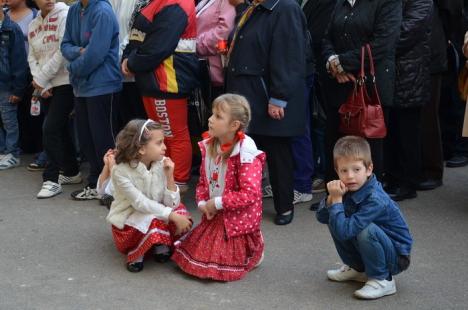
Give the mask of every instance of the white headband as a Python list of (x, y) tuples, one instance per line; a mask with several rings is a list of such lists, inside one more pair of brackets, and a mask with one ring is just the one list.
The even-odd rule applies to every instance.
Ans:
[(146, 126), (150, 123), (154, 122), (153, 120), (149, 119), (147, 119), (143, 125), (140, 131), (140, 133), (138, 141), (141, 142), (141, 140), (144, 130), (147, 130)]

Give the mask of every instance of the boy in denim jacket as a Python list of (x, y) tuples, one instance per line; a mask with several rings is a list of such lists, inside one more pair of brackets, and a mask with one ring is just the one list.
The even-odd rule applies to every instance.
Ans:
[(20, 101), (27, 86), (28, 70), (28, 66), (23, 34), (19, 26), (15, 23), (0, 9), (0, 171), (18, 166), (20, 163), (18, 142), (19, 136), (19, 132), (17, 116), (17, 105)]
[(326, 185), (329, 193), (327, 199), (322, 201), (316, 215), (319, 222), (327, 224), (339, 255), (344, 264), (340, 269), (327, 271), (328, 278), (333, 281), (356, 281), (366, 283), (363, 287), (353, 293), (357, 298), (366, 299), (374, 299), (397, 293), (393, 276), (407, 269), (409, 265), (411, 248), (413, 240), (408, 227), (398, 206), (384, 191), (380, 183), (372, 172), (373, 168), (369, 144), (361, 137), (347, 136), (338, 140), (334, 148), (333, 154), (335, 166), (339, 179), (330, 182)]

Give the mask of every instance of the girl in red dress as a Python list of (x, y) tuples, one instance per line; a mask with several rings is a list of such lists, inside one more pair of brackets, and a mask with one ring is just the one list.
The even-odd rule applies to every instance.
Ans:
[(163, 130), (161, 125), (151, 120), (134, 120), (129, 122), (117, 137), (115, 160), (116, 164), (112, 169), (111, 178), (114, 189), (114, 199), (106, 220), (111, 223), (113, 236), (117, 249), (127, 256), (127, 269), (131, 272), (140, 272), (143, 268), (143, 256), (152, 249), (156, 260), (161, 262), (169, 260), (170, 254), (170, 249), (179, 236), (190, 230), (192, 223), (188, 213), (181, 203), (179, 190), (174, 181), (174, 164), (170, 158), (164, 157), (166, 149)]
[(213, 104), (213, 114), (209, 120), (209, 131), (199, 144), (202, 156), (199, 181), (196, 191), (196, 199), (199, 209), (203, 214), (201, 223), (175, 244), (176, 248), (172, 258), (184, 272), (200, 278), (206, 278), (221, 281), (234, 281), (242, 278), (260, 263), (263, 258), (264, 243), (260, 228), (262, 216), (262, 192), (261, 188), (262, 170), (265, 160), (265, 154), (258, 150), (253, 140), (242, 132), (249, 124), (251, 112), (247, 100), (240, 95), (226, 94), (217, 98)]

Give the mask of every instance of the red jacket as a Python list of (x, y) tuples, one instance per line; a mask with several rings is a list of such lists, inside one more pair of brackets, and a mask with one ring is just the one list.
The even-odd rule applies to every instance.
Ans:
[(128, 69), (134, 73), (138, 87), (143, 96), (166, 98), (182, 98), (187, 96), (198, 83), (198, 60), (196, 54), (196, 21), (194, 0), (153, 0), (137, 14), (129, 35), (129, 42), (123, 54), (123, 59), (128, 58)]
[[(264, 152), (258, 150), (253, 140), (249, 137), (245, 135), (245, 139), (234, 148), (232, 155), (228, 158), (225, 179), (225, 185), (222, 200), (223, 209), (221, 212), (224, 218), (224, 223), (226, 231), (228, 237), (233, 237), (241, 235), (253, 233), (259, 230), (262, 218), (262, 171), (266, 156)], [(210, 199), (209, 192), (209, 181), (205, 170), (206, 148), (207, 140), (199, 142), (202, 158), (199, 182), (196, 189), (196, 200), (197, 204), (201, 201), (207, 201)]]

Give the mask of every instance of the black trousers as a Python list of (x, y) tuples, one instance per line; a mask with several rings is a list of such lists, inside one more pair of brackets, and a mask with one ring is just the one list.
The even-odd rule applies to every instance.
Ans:
[(393, 108), (389, 110), (388, 127), (388, 134), (386, 144), (386, 178), (390, 183), (405, 187), (412, 187), (421, 181), (422, 166), (421, 153), (421, 112), (422, 108), (413, 108), (399, 109)]
[(117, 109), (120, 93), (109, 94), (91, 97), (79, 97), (75, 99), (75, 118), (80, 148), (81, 151), (88, 161), (90, 166), (90, 170), (88, 178), (88, 185), (95, 189), (98, 177), (103, 167), (103, 157), (108, 149), (115, 148), (115, 138), (118, 125)]
[(51, 181), (58, 183), (59, 172), (62, 168), (65, 176), (71, 176), (76, 175), (79, 171), (79, 167), (76, 158), (76, 152), (69, 128), (70, 115), (74, 107), (74, 97), (71, 85), (63, 85), (52, 89), (53, 96), (43, 101), (43, 105), (46, 110), (47, 116), (44, 123), (43, 130), (43, 142), (44, 148), (49, 160), (46, 170), (43, 173), (43, 181)]
[(42, 138), (42, 129), (44, 118), (44, 113), (38, 116), (33, 116), (30, 114), (31, 100), (33, 91), (33, 87), (28, 87), (20, 103), (18, 103), (18, 113), (19, 139), (19, 143), (21, 150), (25, 153), (37, 153), (43, 151)]
[[(327, 182), (338, 179), (338, 177), (335, 170), (333, 156), (333, 148), (339, 138), (343, 136), (338, 130), (339, 128), (339, 117), (338, 108), (336, 107), (326, 106), (326, 114), (327, 118), (325, 132), (325, 157), (326, 155), (325, 179)], [(382, 181), (384, 170), (384, 139), (366, 139), (370, 145), (374, 170), (374, 172), (378, 179)], [(384, 113), (387, 117), (387, 109), (384, 107)]]
[(291, 139), (288, 137), (278, 137), (258, 135), (250, 135), (255, 140), (257, 147), (265, 152), (268, 166), (270, 183), (272, 187), (274, 206), (277, 214), (282, 214), (293, 209), (294, 173), (294, 165), (291, 144)]
[(421, 117), (421, 125), (422, 167), (422, 177), (425, 179), (442, 180), (444, 168), (443, 159), (442, 141), (439, 117), (439, 108), (441, 92), (442, 75), (431, 75), (431, 101), (422, 108)]
[(138, 89), (135, 82), (124, 82), (122, 91), (120, 95), (120, 99), (118, 100), (117, 117), (117, 126), (115, 131), (118, 132), (131, 120), (136, 119), (147, 119), (147, 115), (143, 105), (142, 98)]

